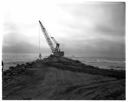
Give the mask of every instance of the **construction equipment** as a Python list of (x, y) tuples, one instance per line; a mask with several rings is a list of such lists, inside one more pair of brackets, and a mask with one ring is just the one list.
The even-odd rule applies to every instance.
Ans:
[(64, 56), (64, 52), (62, 50), (61, 52), (59, 46), (60, 44), (52, 37), (51, 37), (54, 42), (55, 42), (56, 46), (56, 48), (54, 48), (54, 46), (46, 30), (40, 20), (39, 23), (43, 32), (44, 32), (44, 35), (49, 46), (50, 46), (52, 53), (54, 56), (58, 56), (59, 57)]
[(64, 52), (60, 50), (59, 46), (60, 48), (60, 44), (56, 41), (54, 37), (51, 37), (55, 44), (56, 44), (55, 53), (59, 56), (64, 56)]
[(56, 45), (56, 46), (55, 50), (59, 52), (61, 50), (59, 48), (60, 44), (56, 41), (54, 37), (51, 37), (54, 42)]

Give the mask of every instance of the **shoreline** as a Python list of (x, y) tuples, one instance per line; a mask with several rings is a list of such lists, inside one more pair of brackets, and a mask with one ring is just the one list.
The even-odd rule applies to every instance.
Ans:
[[(89, 66), (93, 66), (98, 68), (100, 69), (104, 69), (108, 70), (106, 69), (111, 70), (124, 70), (124, 72), (126, 68), (125, 67), (125, 63), (123, 60), (124, 64), (123, 66), (123, 64), (119, 65), (116, 66), (116, 64), (108, 65), (111, 64), (107, 62), (103, 62), (103, 64), (104, 65), (99, 65), (102, 64), (102, 62), (95, 62), (91, 61), (93, 62), (89, 61), (82, 61), (80, 60), (81, 62)], [(37, 60), (32, 60), (28, 61), (29, 60), (25, 61), (18, 61), (8, 62), (4, 62), (4, 68), (5, 66), (4, 71), (9, 69), (9, 67), (16, 67), (19, 63), (19, 65), (27, 63), (30, 63)], [(71, 57), (72, 60), (79, 60), (79, 59), (75, 59)], [(70, 57), (66, 57), (69, 58), (70, 60)]]

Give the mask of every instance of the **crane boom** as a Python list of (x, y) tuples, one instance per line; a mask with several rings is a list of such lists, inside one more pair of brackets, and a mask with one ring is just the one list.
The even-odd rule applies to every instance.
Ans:
[(53, 41), (57, 44), (59, 44), (55, 39), (54, 37), (51, 37)]
[(50, 47), (52, 51), (52, 53), (54, 53), (54, 49), (55, 50), (52, 42), (46, 30), (40, 20), (39, 23), (43, 32), (44, 32), (44, 37), (45, 35), (46, 40), (48, 43), (48, 44)]

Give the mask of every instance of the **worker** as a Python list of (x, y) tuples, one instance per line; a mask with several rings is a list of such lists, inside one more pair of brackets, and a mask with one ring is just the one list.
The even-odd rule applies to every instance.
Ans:
[(39, 55), (39, 59), (43, 58), (42, 57), (41, 52)]

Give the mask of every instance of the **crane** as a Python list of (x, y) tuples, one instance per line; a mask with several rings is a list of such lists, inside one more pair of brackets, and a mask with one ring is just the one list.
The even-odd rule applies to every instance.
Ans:
[(43, 32), (44, 32), (44, 37), (45, 35), (46, 40), (50, 47), (52, 51), (53, 54), (54, 52), (54, 47), (52, 41), (51, 41), (49, 36), (46, 30), (40, 20), (39, 23)]
[(51, 37), (54, 42), (56, 45), (56, 46), (55, 50), (59, 52), (60, 50), (59, 46), (61, 45), (56, 41), (54, 37)]
[(52, 37), (51, 37), (54, 42), (55, 42), (56, 46), (56, 48), (54, 48), (53, 44), (46, 30), (40, 20), (39, 23), (43, 32), (44, 32), (44, 35), (48, 44), (49, 45), (54, 56), (58, 56), (59, 57), (64, 56), (64, 52), (62, 51), (60, 51), (59, 46), (60, 44)]

